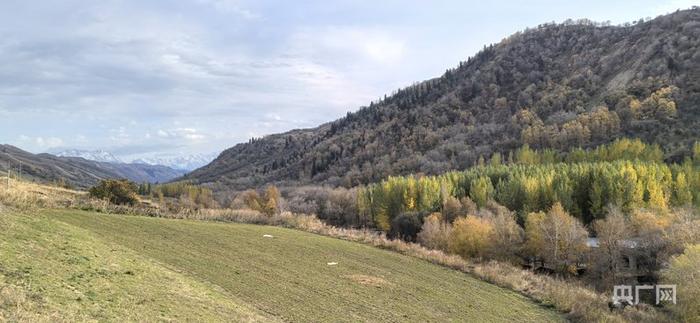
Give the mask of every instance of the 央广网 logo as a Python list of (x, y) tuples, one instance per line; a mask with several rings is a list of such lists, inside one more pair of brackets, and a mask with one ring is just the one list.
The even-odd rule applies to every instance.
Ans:
[(612, 300), (614, 304), (620, 304), (624, 303), (629, 304), (640, 304), (640, 291), (649, 290), (655, 291), (655, 304), (659, 304), (662, 302), (676, 304), (676, 285), (639, 285), (635, 286), (627, 285), (615, 285), (613, 293)]

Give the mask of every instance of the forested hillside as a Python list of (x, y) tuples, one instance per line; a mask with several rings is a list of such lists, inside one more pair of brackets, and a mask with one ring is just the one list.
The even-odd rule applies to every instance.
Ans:
[(298, 130), (251, 140), (227, 150), (209, 165), (191, 173), (186, 177), (199, 183), (213, 183), (217, 189), (241, 189), (271, 182), (302, 183), (322, 183), (349, 186), (377, 181), (388, 176), (412, 173), (437, 174), (474, 165), (481, 156), (487, 157), (496, 152), (506, 153), (528, 143), (533, 148), (552, 148), (565, 151), (573, 147), (591, 147), (622, 137), (636, 137), (662, 146), (664, 159), (677, 161), (690, 154), (688, 148), (700, 135), (700, 8), (619, 26), (612, 26), (584, 21), (568, 21), (561, 24), (545, 24), (515, 34), (494, 45), (487, 46), (477, 54), (439, 77), (402, 89), (336, 121), (312, 129)]

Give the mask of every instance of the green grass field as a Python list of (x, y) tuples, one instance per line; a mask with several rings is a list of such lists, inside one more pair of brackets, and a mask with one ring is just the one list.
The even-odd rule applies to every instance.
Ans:
[(55, 210), (29, 216), (7, 212), (0, 214), (0, 320), (47, 320), (149, 321), (158, 320), (193, 321), (441, 321), (474, 321), (485, 322), (508, 321), (563, 321), (562, 316), (550, 309), (542, 307), (523, 296), (473, 278), (468, 275), (396, 253), (364, 245), (276, 227), (190, 221), (89, 213), (69, 210)]

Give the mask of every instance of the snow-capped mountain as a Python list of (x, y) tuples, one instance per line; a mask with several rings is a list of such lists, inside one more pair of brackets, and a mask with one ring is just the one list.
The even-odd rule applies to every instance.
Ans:
[(133, 160), (132, 163), (137, 163), (153, 165), (163, 165), (177, 170), (190, 171), (201, 167), (208, 164), (219, 155), (217, 153), (211, 153), (207, 154), (177, 155), (162, 155), (151, 157), (146, 157)]
[(115, 156), (111, 153), (103, 150), (89, 150), (71, 149), (53, 153), (53, 155), (61, 157), (78, 157), (94, 161), (112, 163), (124, 163), (122, 160)]
[(51, 153), (60, 157), (78, 157), (93, 161), (120, 164), (124, 164), (128, 163), (135, 164), (141, 164), (157, 166), (165, 166), (180, 171), (188, 172), (206, 165), (219, 155), (217, 153), (184, 155), (168, 154), (157, 155), (150, 157), (143, 157), (134, 159), (129, 162), (119, 158), (107, 151), (101, 150), (92, 150), (71, 149)]

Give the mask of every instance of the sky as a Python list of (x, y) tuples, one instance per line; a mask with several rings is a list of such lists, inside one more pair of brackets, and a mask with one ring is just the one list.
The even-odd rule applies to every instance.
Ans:
[(479, 51), (484, 45), (495, 43), (515, 32), (547, 22), (581, 18), (620, 24), (700, 5), (700, 0), (656, 1), (449, 1), (387, 0), (383, 1), (143, 0), (1, 0), (0, 5), (0, 141), (35, 153), (73, 148), (107, 150), (126, 160), (143, 157), (217, 152), (254, 137), (300, 128), (313, 127), (337, 118), (399, 88), (438, 76)]

